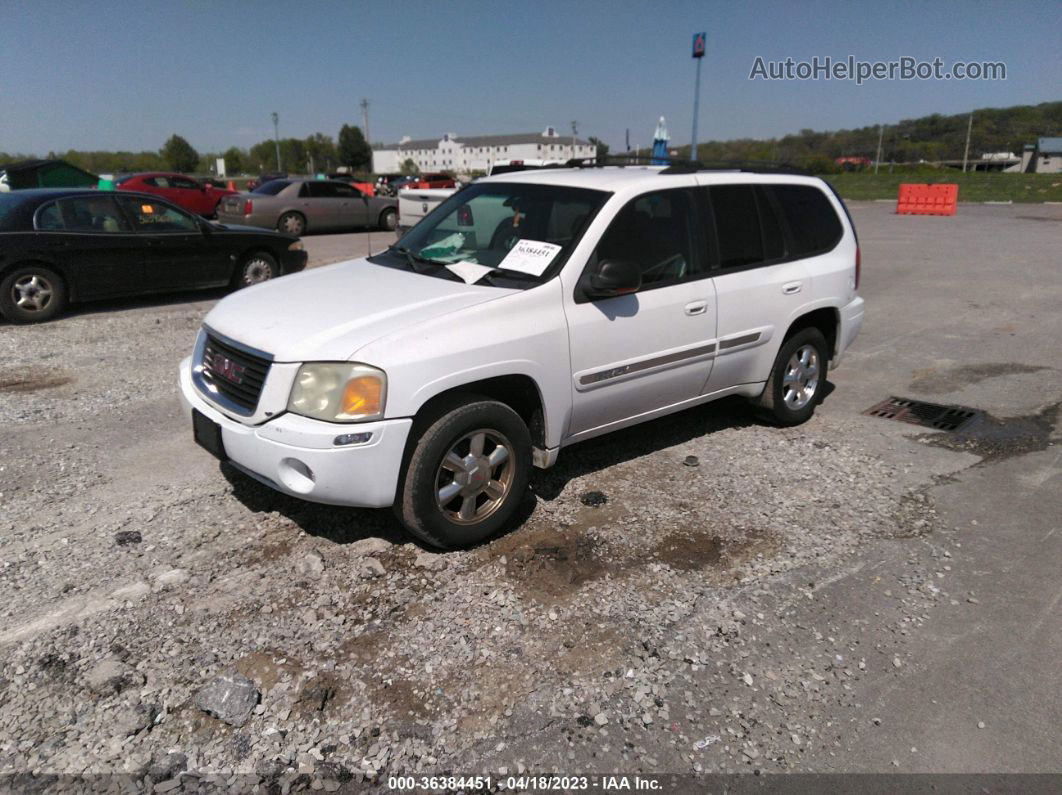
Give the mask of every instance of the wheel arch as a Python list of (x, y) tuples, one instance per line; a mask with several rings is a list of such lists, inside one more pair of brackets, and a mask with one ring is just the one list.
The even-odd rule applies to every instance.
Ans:
[[(510, 407), (518, 414), (528, 427), (533, 447), (537, 450), (545, 450), (547, 437), (545, 404), (539, 384), (529, 374), (511, 373), (449, 386), (425, 399), (415, 412), (407, 446), (407, 457), (421, 435), (434, 420), (463, 401), (463, 396), (471, 395), (493, 399)], [(536, 453), (536, 465), (539, 457)]]
[(836, 307), (829, 306), (815, 309), (798, 316), (791, 323), (780, 343), (780, 346), (793, 336), (806, 328), (816, 328), (822, 333), (826, 340), (831, 359), (837, 355), (838, 351), (837, 347), (839, 342), (840, 312)]
[(0, 281), (6, 278), (9, 273), (16, 268), (35, 265), (46, 268), (56, 273), (62, 281), (67, 295), (67, 301), (72, 302), (76, 300), (76, 282), (70, 278), (69, 272), (60, 264), (39, 258), (28, 258), (7, 262), (0, 262)]

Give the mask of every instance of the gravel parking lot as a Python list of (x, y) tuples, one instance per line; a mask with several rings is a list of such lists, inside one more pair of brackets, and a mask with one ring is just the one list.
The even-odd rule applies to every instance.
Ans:
[[(555, 469), (535, 474), (521, 527), (479, 548), (438, 556), (410, 542), (389, 512), (310, 505), (276, 494), (210, 458), (195, 445), (176, 404), (176, 367), (219, 292), (84, 306), (46, 325), (0, 328), (0, 773), (126, 773), (136, 780), (221, 782), (334, 789), (397, 774), (798, 772), (1062, 771), (1056, 736), (1062, 717), (1062, 590), (1056, 565), (1062, 550), (1062, 458), (1057, 445), (1062, 394), (1062, 281), (1058, 270), (1062, 207), (961, 207), (956, 218), (898, 217), (886, 203), (851, 203), (862, 246), (867, 325), (841, 368), (830, 374), (835, 389), (809, 424), (784, 430), (757, 425), (740, 401), (716, 403), (564, 450)], [(990, 413), (968, 433), (944, 434), (860, 414), (890, 394), (969, 406)], [(311, 267), (365, 253), (367, 234), (308, 236)], [(394, 238), (373, 232), (373, 251)]]

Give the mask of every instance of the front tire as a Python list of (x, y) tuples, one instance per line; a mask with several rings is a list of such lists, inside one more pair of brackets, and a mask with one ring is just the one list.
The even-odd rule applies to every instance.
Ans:
[(444, 549), (463, 547), (482, 541), (498, 532), (512, 516), (526, 492), (531, 464), (531, 441), (528, 428), (518, 414), (505, 404), (482, 397), (469, 395), (466, 402), (452, 404), (441, 412), (416, 441), (398, 491), (394, 509), (399, 519), (410, 532), (429, 545)]
[(781, 426), (799, 425), (810, 419), (822, 397), (828, 372), (828, 352), (826, 340), (818, 328), (807, 328), (798, 332), (783, 343), (776, 358), (773, 370), (760, 397), (754, 402), (759, 417), (769, 423)]
[(264, 282), (277, 277), (280, 271), (275, 258), (267, 252), (260, 251), (249, 254), (242, 261), (233, 279), (233, 287), (237, 289)]
[(386, 231), (394, 231), (397, 225), (397, 211), (390, 207), (382, 212), (379, 219), (379, 229)]
[(288, 212), (280, 216), (277, 223), (277, 230), (284, 233), (298, 237), (305, 233), (306, 227), (306, 220), (302, 215), (296, 212)]
[(24, 324), (47, 321), (59, 314), (67, 305), (67, 290), (62, 278), (56, 273), (48, 268), (38, 265), (25, 265), (12, 269), (0, 282), (0, 312), (12, 323)]

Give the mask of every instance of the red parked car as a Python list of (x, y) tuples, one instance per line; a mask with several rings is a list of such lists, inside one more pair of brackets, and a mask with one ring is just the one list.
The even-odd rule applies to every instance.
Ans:
[(422, 173), (417, 180), (402, 186), (401, 189), (415, 189), (419, 190), (441, 188), (454, 188), (457, 186), (455, 180), (450, 176), (444, 173)]
[(158, 195), (187, 210), (205, 217), (215, 216), (220, 202), (224, 197), (236, 193), (236, 191), (216, 187), (181, 174), (161, 172), (151, 172), (123, 176), (116, 181), (116, 189), (142, 192)]

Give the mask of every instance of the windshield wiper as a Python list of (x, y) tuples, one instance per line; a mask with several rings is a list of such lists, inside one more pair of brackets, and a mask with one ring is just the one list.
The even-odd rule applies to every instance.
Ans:
[[(445, 268), (446, 263), (421, 256), (404, 247), (390, 247), (387, 251), (406, 256), (407, 262), (412, 270), (417, 273), (426, 274), (447, 278), (451, 280), (461, 281), (460, 277)], [(434, 268), (424, 268), (423, 265), (430, 265)]]

